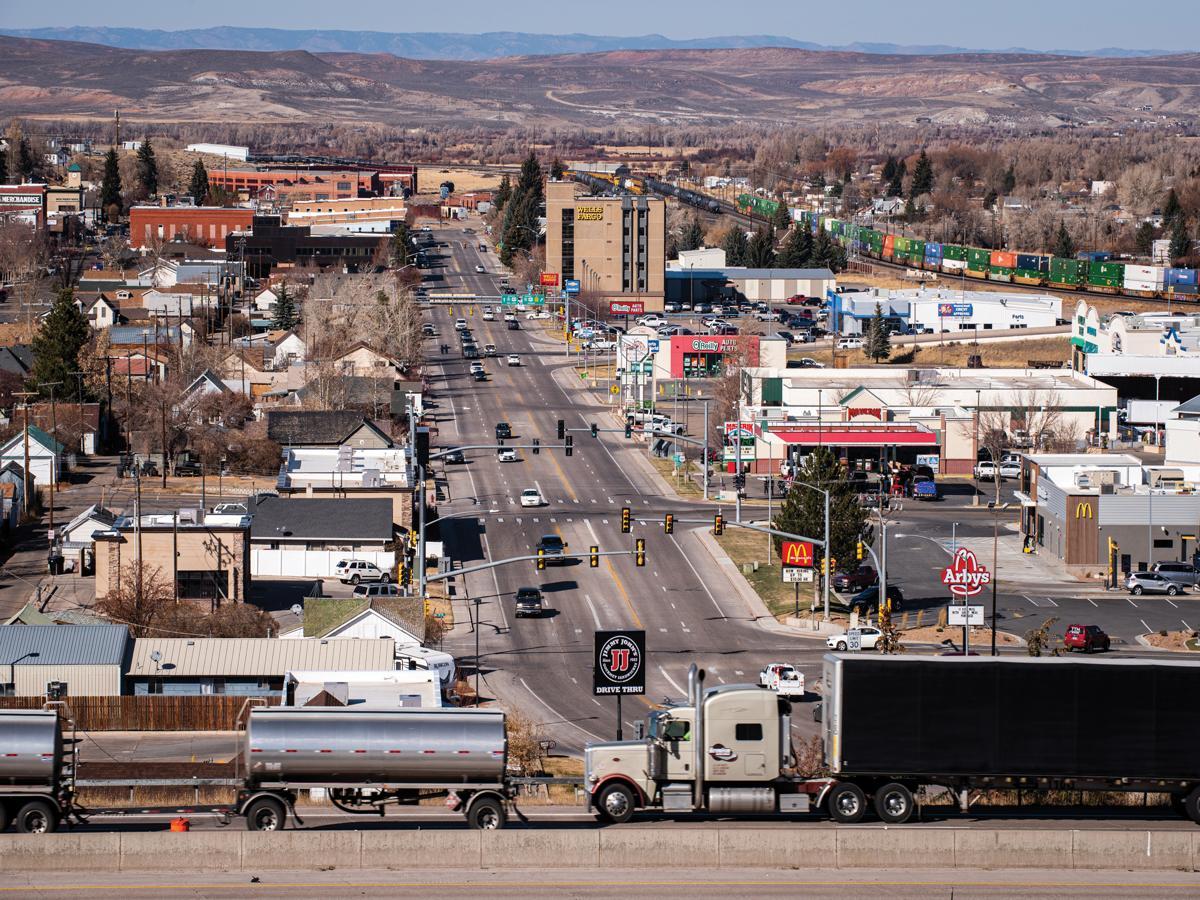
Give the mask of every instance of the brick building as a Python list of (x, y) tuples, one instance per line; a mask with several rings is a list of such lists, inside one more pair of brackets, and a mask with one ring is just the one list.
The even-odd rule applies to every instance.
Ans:
[(173, 241), (177, 236), (202, 245), (222, 247), (228, 234), (249, 228), (254, 218), (254, 210), (246, 208), (202, 207), (176, 206), (172, 207), (152, 206), (135, 206), (130, 211), (130, 242), (135, 248), (142, 249), (155, 237), (165, 241)]
[(302, 200), (317, 201), (353, 198), (383, 193), (383, 184), (378, 172), (349, 170), (339, 171), (276, 169), (258, 170), (221, 168), (210, 170), (208, 174), (210, 189), (220, 189), (247, 199), (256, 199), (265, 196), (284, 203)]

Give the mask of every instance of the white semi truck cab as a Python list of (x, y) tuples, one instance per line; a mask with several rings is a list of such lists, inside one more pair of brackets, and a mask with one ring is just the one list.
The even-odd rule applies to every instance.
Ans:
[(639, 809), (676, 813), (802, 814), (819, 805), (832, 781), (797, 777), (792, 770), (796, 762), (791, 743), (791, 704), (775, 692), (756, 685), (726, 685), (704, 689), (704, 672), (692, 666), (689, 672), (688, 704), (659, 710), (649, 716), (643, 739), (587, 745), (585, 753), (585, 788), (599, 817), (613, 823), (625, 822)]

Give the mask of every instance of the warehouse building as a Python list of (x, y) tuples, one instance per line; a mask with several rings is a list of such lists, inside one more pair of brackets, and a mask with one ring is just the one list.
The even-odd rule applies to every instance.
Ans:
[(587, 196), (574, 182), (549, 180), (546, 184), (546, 274), (557, 276), (559, 287), (576, 285), (579, 290), (619, 303), (632, 314), (662, 310), (664, 301), (665, 241), (665, 205), (662, 199), (643, 195), (605, 196)]
[(766, 269), (739, 267), (708, 268), (688, 266), (668, 271), (666, 275), (667, 301), (679, 303), (714, 302), (743, 299), (752, 302), (782, 303), (795, 296), (825, 298), (836, 286), (835, 275), (827, 268), (803, 269)]
[(254, 217), (254, 210), (249, 208), (144, 205), (130, 208), (130, 241), (135, 249), (144, 249), (154, 241), (172, 241), (178, 239), (210, 247), (224, 247), (226, 236), (250, 227)]
[(1013, 294), (985, 291), (961, 291), (942, 288), (897, 290), (873, 288), (866, 290), (834, 292), (828, 295), (830, 331), (854, 337), (864, 334), (875, 315), (877, 306), (895, 330), (903, 331), (910, 328), (917, 333), (985, 332), (995, 330), (1050, 328), (1062, 324), (1062, 300), (1050, 295)]
[(125, 625), (48, 625), (0, 625), (0, 695), (34, 697), (57, 693), (66, 698), (84, 696), (116, 696), (121, 694), (122, 678), (127, 659), (128, 630)]

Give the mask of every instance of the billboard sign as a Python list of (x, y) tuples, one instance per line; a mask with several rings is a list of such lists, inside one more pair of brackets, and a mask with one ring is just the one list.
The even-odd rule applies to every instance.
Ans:
[(949, 626), (963, 627), (970, 626), (981, 626), (985, 624), (984, 615), (984, 607), (980, 605), (972, 605), (954, 604), (948, 607), (948, 615), (947, 622)]
[(556, 273), (541, 272), (539, 278), (539, 284), (542, 286), (557, 287), (559, 283), (559, 275)]
[(644, 315), (645, 307), (644, 301), (622, 301), (612, 300), (608, 303), (610, 315)]
[(645, 632), (641, 630), (624, 630), (620, 631), (595, 631), (594, 649), (593, 688), (594, 695), (640, 695), (645, 693)]
[(959, 601), (980, 594), (986, 585), (990, 584), (992, 576), (985, 566), (979, 562), (974, 552), (966, 548), (959, 548), (955, 554), (953, 562), (942, 573), (942, 583), (948, 586), (953, 596)]
[(781, 568), (782, 583), (810, 583), (814, 581), (814, 570), (810, 568), (786, 567)]
[(786, 567), (792, 567), (811, 568), (814, 560), (813, 543), (806, 541), (786, 541), (782, 542), (781, 554), (782, 558), (782, 565)]
[(948, 317), (971, 317), (973, 314), (973, 303), (938, 303), (938, 316), (943, 318)]
[(565, 279), (563, 286), (563, 292), (569, 294), (578, 294), (580, 291), (580, 282), (576, 279)]

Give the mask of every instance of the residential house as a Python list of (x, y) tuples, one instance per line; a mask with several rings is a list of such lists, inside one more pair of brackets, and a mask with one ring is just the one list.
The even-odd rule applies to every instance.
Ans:
[(303, 602), (303, 622), (290, 630), (281, 632), (279, 637), (283, 639), (305, 638), (394, 639), (398, 652), (422, 645), (425, 637), (424, 603), (419, 597), (373, 598), (308, 598)]
[(201, 315), (217, 305), (218, 297), (216, 291), (209, 291), (207, 285), (190, 284), (167, 287), (156, 287), (146, 291), (141, 295), (140, 303), (149, 314), (158, 316), (168, 320)]
[(121, 324), (123, 320), (118, 303), (110, 298), (104, 293), (100, 293), (88, 304), (83, 297), (76, 297), (76, 302), (87, 319), (90, 327), (94, 330), (100, 330)]
[(36, 426), (30, 425), (27, 430), (23, 429), (0, 446), (0, 464), (16, 463), (20, 466), (24, 466), (26, 450), (26, 430), (28, 434), (28, 448), (29, 460), (28, 471), (38, 486), (44, 487), (49, 485), (52, 479), (56, 483), (61, 480), (63, 468), (63, 459), (64, 445)]
[(208, 601), (214, 608), (224, 602), (243, 602), (250, 586), (249, 546), (250, 523), (247, 517), (216, 516), (197, 509), (182, 509), (173, 514), (143, 515), (137, 529), (132, 516), (120, 516), (110, 530), (94, 532), (95, 547), (96, 599), (100, 600), (120, 588), (124, 579), (134, 578), (139, 550), (149, 569), (160, 569), (168, 585), (173, 583), (179, 599)]
[(81, 512), (67, 524), (59, 528), (58, 533), (59, 546), (65, 561), (71, 561), (76, 574), (89, 574), (94, 572), (95, 558), (95, 536), (97, 532), (111, 530), (116, 523), (117, 517), (114, 513), (98, 504), (94, 504)]
[(286, 673), (296, 671), (374, 671), (395, 669), (395, 641), (388, 639), (366, 641), (313, 639), (281, 640), (274, 638), (150, 638), (134, 639), (126, 681), (131, 694), (198, 695), (223, 694), (245, 696), (283, 696)]
[(11, 345), (0, 347), (0, 372), (8, 373), (23, 378), (29, 377), (31, 373), (34, 359), (32, 349), (26, 345)]
[(260, 313), (271, 313), (278, 301), (278, 294), (270, 288), (265, 288), (253, 297), (252, 303), (254, 310)]
[(152, 348), (156, 346), (190, 346), (196, 329), (187, 321), (168, 325), (155, 322), (150, 325), (136, 325), (118, 326), (111, 328), (108, 335), (110, 343), (115, 351), (131, 348)]
[(119, 380), (129, 381), (134, 380), (156, 381), (161, 382), (168, 377), (168, 356), (164, 353), (159, 353), (153, 350), (147, 351), (127, 349), (123, 354), (109, 356), (109, 374), (113, 382), (114, 392), (120, 389)]
[(257, 576), (308, 577), (333, 578), (338, 561), (351, 559), (373, 562), (394, 581), (396, 564), (392, 503), (385, 497), (358, 498), (300, 497), (292, 498), (264, 496), (253, 506), (250, 530), (251, 574)]
[(343, 375), (378, 378), (397, 377), (400, 373), (398, 363), (363, 342), (359, 342), (335, 357), (333, 363), (336, 371)]
[(272, 410), (267, 413), (268, 437), (285, 447), (319, 448), (323, 447), (390, 448), (394, 445), (391, 437), (379, 426), (359, 412), (343, 410)]
[(24, 470), (21, 464), (16, 462), (0, 463), (0, 497), (4, 498), (0, 507), (3, 511), (4, 523), (3, 527), (6, 532), (15, 529), (20, 522), (24, 510), (25, 494), (25, 481)]
[(56, 435), (68, 448), (70, 452), (77, 452), (86, 455), (94, 455), (102, 437), (101, 430), (103, 423), (100, 404), (92, 402), (84, 403), (72, 402), (69, 398), (71, 389), (67, 388), (62, 391), (65, 395), (56, 403), (41, 402), (33, 404), (30, 413), (30, 422), (43, 430)]
[(305, 340), (293, 331), (287, 331), (272, 339), (273, 349), (273, 363), (276, 368), (282, 368), (286, 366), (305, 362), (307, 349)]
[(117, 696), (121, 694), (122, 678), (128, 656), (129, 634), (126, 625), (85, 625), (13, 624), (0, 626), (0, 693), (9, 696), (42, 697), (49, 693), (51, 685), (57, 685), (62, 696), (71, 697), (97, 696)]

